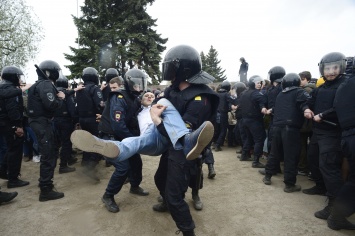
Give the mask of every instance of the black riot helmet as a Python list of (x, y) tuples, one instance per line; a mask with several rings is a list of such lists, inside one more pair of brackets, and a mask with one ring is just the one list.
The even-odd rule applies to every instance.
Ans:
[(105, 80), (108, 84), (110, 80), (115, 77), (118, 77), (119, 75), (118, 71), (114, 68), (108, 68), (106, 71), (105, 76)]
[(220, 91), (222, 89), (228, 92), (230, 91), (231, 87), (231, 83), (227, 81), (223, 81), (221, 84)]
[(16, 86), (20, 86), (20, 83), (25, 83), (24, 77), (23, 73), (21, 69), (15, 66), (5, 66), (1, 72), (1, 78), (12, 83)]
[(125, 89), (131, 92), (132, 94), (139, 95), (144, 91), (146, 91), (147, 87), (147, 78), (146, 74), (142, 71), (138, 69), (130, 69), (125, 73), (124, 80)]
[[(54, 82), (60, 77), (61, 73), (61, 69), (58, 63), (54, 61), (50, 60), (45, 60), (39, 64), (39, 68), (43, 71), (50, 80)], [(37, 74), (41, 77), (43, 77), (42, 73), (38, 71), (37, 70)]]
[(354, 57), (347, 57), (346, 60), (346, 68), (345, 73), (348, 74), (354, 74), (355, 70), (354, 64), (355, 65)]
[(335, 68), (339, 69), (339, 74), (341, 74), (345, 73), (346, 65), (346, 59), (345, 55), (339, 52), (331, 52), (322, 57), (322, 58), (319, 64), (318, 63), (320, 73), (322, 76), (326, 78), (327, 76), (327, 71), (330, 67), (330, 69)]
[(95, 84), (96, 85), (98, 85), (99, 81), (99, 77), (98, 72), (95, 68), (91, 67), (86, 67), (83, 71), (82, 78), (84, 82), (84, 83), (91, 82)]
[(201, 59), (199, 53), (195, 49), (190, 46), (186, 45), (180, 45), (172, 48), (167, 52), (164, 58), (162, 65), (162, 74), (163, 80), (171, 81), (173, 86), (177, 87), (182, 81), (186, 81), (190, 83), (197, 84), (207, 84), (213, 82), (215, 78), (202, 70), (202, 64)]
[(233, 86), (233, 88), (236, 92), (238, 98), (240, 96), (242, 92), (246, 90), (246, 85), (242, 82), (236, 82)]
[(275, 66), (271, 68), (268, 73), (268, 76), (271, 83), (275, 82), (279, 83), (281, 82), (283, 77), (284, 77), (286, 73), (284, 68), (280, 66)]
[(248, 85), (250, 89), (254, 89), (256, 88), (256, 84), (260, 82), (262, 83), (264, 81), (262, 77), (258, 75), (253, 75), (255, 76), (252, 76), (249, 78)]
[(301, 80), (300, 76), (296, 73), (287, 73), (283, 78), (281, 84), (283, 91), (284, 92), (290, 90), (290, 89), (300, 87)]
[(66, 88), (66, 90), (69, 86), (68, 83), (68, 79), (64, 76), (61, 76), (56, 82), (56, 87)]

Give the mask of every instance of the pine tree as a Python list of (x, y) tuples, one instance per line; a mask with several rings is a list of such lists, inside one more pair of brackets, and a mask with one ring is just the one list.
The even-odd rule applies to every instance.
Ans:
[(202, 63), (202, 70), (204, 70), (205, 72), (206, 68), (206, 57), (203, 51), (201, 51), (200, 55)]
[(85, 0), (85, 4), (81, 8), (83, 15), (78, 18), (73, 16), (74, 22), (78, 29), (80, 37), (76, 39), (79, 44), (79, 48), (69, 47), (74, 55), (65, 54), (66, 58), (74, 64), (67, 66), (72, 74), (70, 78), (81, 77), (82, 69), (89, 66), (96, 68), (103, 77), (107, 68), (117, 68), (123, 75), (125, 71), (125, 67), (131, 68), (135, 67), (144, 70), (153, 80), (153, 84), (157, 84), (161, 79), (161, 73), (159, 68), (159, 64), (161, 60), (160, 54), (167, 48), (164, 45), (168, 39), (164, 39), (151, 28), (155, 26), (156, 19), (152, 19), (146, 12), (146, 6), (153, 3), (153, 0)]
[(211, 46), (209, 51), (205, 59), (205, 66), (203, 66), (205, 71), (211, 75), (215, 77), (216, 80), (213, 82), (221, 82), (227, 79), (225, 75), (224, 76), (225, 71), (219, 66), (220, 60), (218, 60), (218, 54), (217, 50), (212, 47), (214, 46)]

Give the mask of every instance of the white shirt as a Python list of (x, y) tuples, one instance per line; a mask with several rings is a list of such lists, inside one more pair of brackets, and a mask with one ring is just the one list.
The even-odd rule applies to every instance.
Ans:
[(146, 130), (150, 124), (153, 124), (153, 122), (151, 118), (150, 111), (151, 106), (146, 107), (142, 106), (143, 110), (137, 115), (140, 131), (141, 136)]

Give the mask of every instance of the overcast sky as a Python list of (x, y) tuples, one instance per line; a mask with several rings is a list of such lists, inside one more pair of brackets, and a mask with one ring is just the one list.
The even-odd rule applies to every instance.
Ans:
[[(338, 50), (348, 56), (355, 56), (355, 0), (235, 0), (181, 0), (177, 1), (167, 0), (156, 0), (153, 5), (148, 7), (148, 12), (153, 19), (158, 19), (156, 30), (164, 38), (168, 38), (167, 49), (180, 44), (187, 44), (207, 54), (211, 45), (219, 52), (218, 58), (228, 80), (233, 81), (239, 80), (238, 73), (240, 64), (239, 58), (244, 56), (249, 64), (248, 77), (257, 74), (265, 78), (270, 68), (274, 66), (283, 66), (287, 72), (300, 72), (304, 70), (309, 70), (313, 77), (319, 78), (318, 63), (324, 54)], [(34, 62), (29, 63), (28, 82), (37, 80), (33, 64), (49, 59), (57, 61), (62, 67), (64, 74), (69, 75), (70, 71), (63, 66), (71, 63), (65, 60), (63, 53), (70, 53), (69, 46), (75, 46), (75, 40), (77, 33), (71, 15), (77, 15), (77, 0), (26, 0), (42, 22), (46, 37), (42, 44), (42, 50)], [(78, 0), (79, 5), (83, 5), (84, 0)], [(164, 57), (166, 51), (161, 55)]]

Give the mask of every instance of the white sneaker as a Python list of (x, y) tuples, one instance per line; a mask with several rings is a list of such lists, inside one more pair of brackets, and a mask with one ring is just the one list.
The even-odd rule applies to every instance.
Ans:
[(72, 143), (73, 144), (79, 149), (86, 152), (92, 152), (100, 154), (108, 158), (115, 158), (119, 155), (120, 151), (115, 143), (111, 141), (107, 140), (100, 139), (94, 136), (90, 133), (84, 130), (75, 130), (71, 135), (70, 139)]
[(33, 162), (37, 163), (41, 161), (40, 160), (41, 156), (39, 155), (35, 155), (37, 156), (33, 156), (33, 160), (32, 158)]

